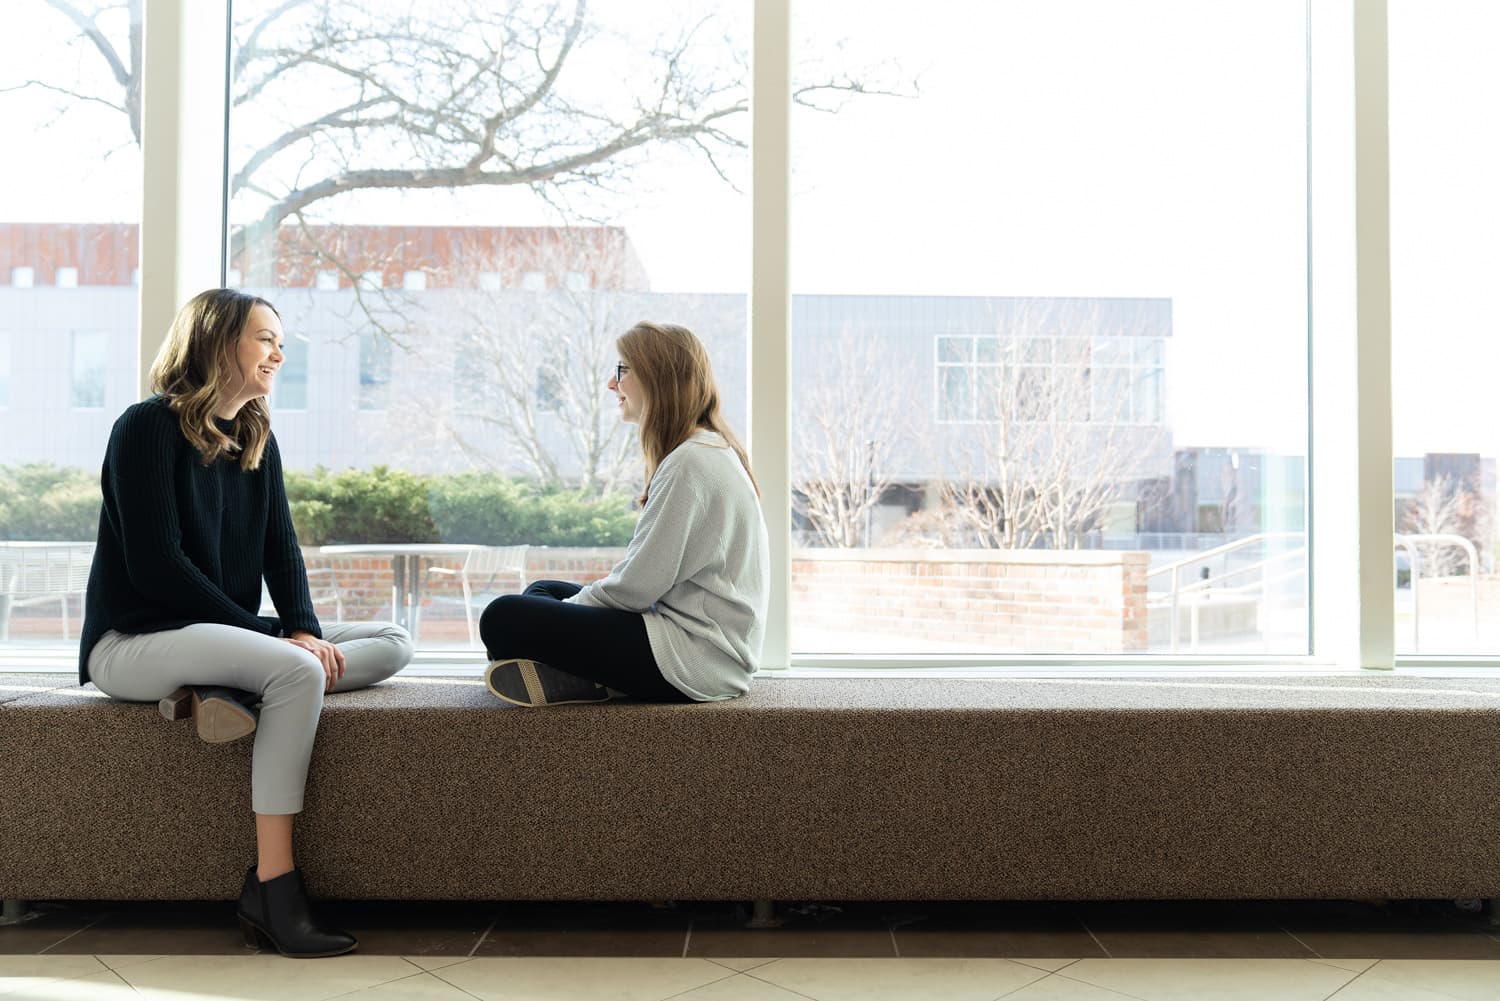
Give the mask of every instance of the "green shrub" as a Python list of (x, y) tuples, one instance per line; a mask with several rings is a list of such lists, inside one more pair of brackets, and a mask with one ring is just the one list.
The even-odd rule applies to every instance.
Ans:
[(333, 518), (333, 509), (330, 503), (317, 499), (304, 499), (289, 502), (290, 513), (299, 543), (303, 545), (315, 546), (328, 544), (332, 538)]
[(98, 473), (40, 462), (11, 466), (0, 466), (0, 537), (9, 540), (44, 541), (48, 540), (91, 541), (96, 538), (102, 500)]
[(638, 515), (632, 508), (632, 498), (623, 494), (608, 495), (597, 500), (590, 500), (573, 493), (559, 491), (546, 494), (536, 498), (536, 507), (541, 523), (536, 530), (537, 544), (559, 546), (623, 546), (629, 543)]
[(477, 473), (466, 473), (434, 478), (431, 496), (431, 511), (441, 539), (446, 542), (497, 545), (522, 544), (560, 546), (621, 546), (628, 543), (637, 517), (626, 495), (609, 495), (595, 500), (562, 490), (540, 491), (530, 481), (504, 478)]
[(300, 542), (308, 545), (333, 543), (387, 542), (392, 543), (437, 541), (437, 532), (428, 509), (428, 478), (380, 465), (368, 470), (349, 469), (335, 474), (319, 466), (312, 474), (289, 472), (285, 475), (289, 503), (294, 512), (294, 525), (299, 511), (305, 523), (298, 526)]
[[(338, 543), (451, 542), (487, 545), (624, 546), (629, 542), (637, 517), (630, 496), (621, 493), (592, 498), (557, 488), (543, 489), (528, 480), (473, 473), (427, 477), (378, 465), (370, 470), (287, 472), (285, 476), (289, 506), (300, 543), (311, 546)], [(0, 467), (0, 538), (11, 540), (95, 540), (101, 501), (97, 474), (43, 463)]]
[(287, 491), (293, 518), (301, 544), (426, 542), (433, 541), (487, 545), (622, 546), (629, 542), (637, 517), (630, 497), (621, 493), (593, 499), (560, 489), (540, 489), (530, 481), (474, 472), (436, 476), (422, 476), (380, 466), (367, 471), (349, 469), (336, 474), (320, 468), (311, 473), (286, 473)]

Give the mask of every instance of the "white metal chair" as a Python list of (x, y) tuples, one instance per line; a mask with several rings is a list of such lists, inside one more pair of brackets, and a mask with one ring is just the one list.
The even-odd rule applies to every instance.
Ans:
[[(476, 646), (479, 642), (474, 595), (478, 593), (483, 604), (501, 593), (517, 593), (524, 590), (526, 582), (526, 561), (529, 545), (515, 545), (502, 547), (480, 546), (470, 552), (459, 568), (432, 566), (426, 568), (425, 573), (446, 576), (458, 576), (462, 587), (463, 601), (470, 643)], [(503, 591), (496, 586), (497, 580), (511, 576), (515, 576), (515, 588)]]
[(11, 611), (18, 608), (54, 602), (60, 603), (63, 639), (71, 639), (70, 620), (70, 600), (73, 595), (84, 596), (95, 547), (95, 543), (79, 542), (33, 543), (17, 542), (0, 545), (0, 641), (9, 640)]
[[(335, 621), (344, 621), (344, 609), (337, 575), (332, 567), (309, 568), (305, 571), (308, 581), (310, 597), (314, 605), (331, 602), (335, 605)], [(262, 580), (261, 597), (261, 614), (275, 615), (275, 608), (264, 580)]]

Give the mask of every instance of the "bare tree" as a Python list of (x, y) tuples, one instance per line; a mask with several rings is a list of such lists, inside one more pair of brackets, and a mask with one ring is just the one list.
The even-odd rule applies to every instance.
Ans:
[[(721, 177), (731, 178), (726, 156), (746, 148), (741, 129), (749, 106), (744, 47), (732, 39), (734, 29), (713, 16), (661, 26), (647, 38), (623, 37), (624, 29), (591, 11), (587, 0), (453, 0), (440, 4), (303, 0), (239, 0), (234, 30), (233, 105), (238, 111), (230, 196), (255, 217), (232, 234), (232, 250), (250, 284), (272, 284), (277, 231), (286, 222), (316, 222), (310, 212), (357, 191), (525, 187), (564, 209), (564, 219), (586, 219), (655, 149), (673, 144), (696, 150)], [(76, 27), (79, 41), (107, 67), (114, 93), (88, 93), (62, 81), (30, 80), (19, 85), (51, 90), (75, 100), (105, 103), (125, 115), (137, 144), (141, 136), (142, 0), (30, 0), (50, 7)], [(855, 94), (915, 93), (915, 84), (882, 88), (845, 71), (798, 83), (796, 98), (812, 107), (837, 107), (837, 98)], [(871, 70), (872, 76), (893, 77), (894, 70)]]
[(811, 371), (811, 381), (794, 399), (795, 505), (808, 520), (822, 545), (849, 548), (873, 545), (871, 521), (874, 509), (893, 481), (894, 463), (910, 436), (914, 404), (910, 381), (879, 349), (879, 344), (865, 332), (844, 328), (836, 338), (810, 353), (806, 363)]
[[(1422, 488), (1408, 504), (1401, 520), (1400, 531), (1415, 535), (1457, 535), (1473, 541), (1483, 537), (1483, 526), (1478, 524), (1479, 506), (1474, 495), (1463, 483), (1446, 475), (1424, 481)], [(1423, 577), (1443, 577), (1455, 575), (1465, 568), (1467, 560), (1461, 549), (1455, 545), (1430, 542), (1414, 543), (1420, 562), (1420, 569)]]
[(434, 441), (448, 441), (475, 467), (502, 472), (523, 472), (544, 485), (565, 487), (598, 496), (638, 480), (640, 466), (633, 428), (622, 423), (606, 382), (617, 359), (615, 340), (639, 317), (628, 311), (633, 298), (624, 290), (595, 280), (618, 270), (622, 231), (590, 227), (549, 231), (549, 239), (527, 251), (528, 284), (496, 281), (514, 261), (482, 256), (474, 246), (455, 255), (459, 264), (444, 282), (454, 287), (423, 294), (418, 328), (442, 332), (422, 339), (421, 349), (402, 350), (403, 379), (423, 392), (397, 394), (396, 423), (417, 422), (434, 431), (424, 436), (429, 451)]
[(941, 391), (956, 399), (961, 412), (948, 416), (969, 421), (968, 433), (952, 435), (957, 475), (945, 484), (948, 505), (967, 523), (972, 543), (985, 548), (1078, 548), (1131, 481), (1143, 476), (1142, 464), (1158, 451), (1164, 435), (1158, 421), (1131, 419), (1134, 371), (1126, 365), (1104, 365), (1089, 335), (1105, 332), (1098, 306), (1074, 300), (1024, 300), (996, 320), (994, 335), (977, 339), (968, 363), (940, 366)]

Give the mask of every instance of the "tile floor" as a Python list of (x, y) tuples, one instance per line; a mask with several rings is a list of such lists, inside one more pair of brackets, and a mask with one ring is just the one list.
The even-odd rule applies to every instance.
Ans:
[(200, 999), (328, 999), (550, 1001), (996, 1001), (1174, 1001), (1192, 999), (1491, 1001), (1500, 997), (1500, 927), (1447, 901), (1251, 902), (925, 903), (794, 904), (780, 908), (777, 928), (747, 929), (745, 910), (723, 903), (328, 903), (325, 915), (360, 936), (360, 952), (333, 960), (293, 961), (245, 949), (227, 903), (42, 903), (36, 919), (0, 929), (0, 999), (196, 1001)]

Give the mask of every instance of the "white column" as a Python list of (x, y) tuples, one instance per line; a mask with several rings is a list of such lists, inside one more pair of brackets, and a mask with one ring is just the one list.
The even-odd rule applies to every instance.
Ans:
[(790, 0), (755, 0), (752, 60), (751, 125), (751, 176), (752, 252), (749, 309), (749, 452), (761, 492), (770, 545), (770, 599), (763, 662), (766, 669), (786, 668), (789, 663), (791, 521), (789, 447), (790, 399), (789, 335), (790, 327), (789, 247), (790, 136)]
[(1318, 660), (1335, 666), (1387, 668), (1393, 665), (1394, 585), (1388, 233), (1385, 8), (1383, 0), (1310, 4), (1312, 49), (1309, 202), (1311, 265), (1311, 563), (1313, 651)]
[(142, 109), (143, 197), (141, 220), (139, 347), (138, 387), (146, 396), (149, 368), (178, 308), (195, 293), (221, 284), (223, 263), (223, 215), (228, 0), (145, 0)]
[(1394, 667), (1394, 533), (1392, 394), (1387, 3), (1383, 0), (1356, 0), (1354, 18), (1355, 80), (1355, 149), (1358, 376), (1359, 605), (1360, 667), (1387, 669)]

